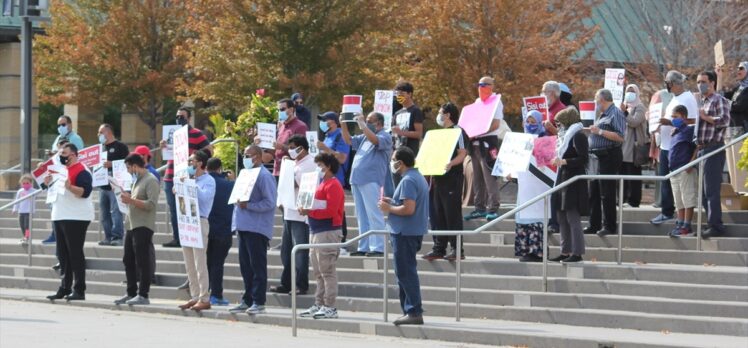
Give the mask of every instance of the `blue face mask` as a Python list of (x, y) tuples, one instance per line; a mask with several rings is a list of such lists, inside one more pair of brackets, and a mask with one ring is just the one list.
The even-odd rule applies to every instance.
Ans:
[(107, 139), (106, 140), (106, 136), (102, 134), (101, 133), (98, 137), (99, 143), (101, 144), (105, 144)]
[(189, 177), (190, 176), (195, 176), (196, 172), (196, 167), (192, 166), (189, 166), (187, 169)]
[(286, 111), (279, 111), (279, 121), (284, 122), (288, 119), (288, 115), (287, 115)]
[(67, 134), (68, 133), (68, 129), (67, 126), (61, 125), (59, 126), (58, 127), (58, 134), (63, 136)]
[(539, 129), (539, 125), (537, 124), (527, 124), (526, 123), (525, 128), (526, 133), (531, 134), (535, 134), (537, 133)]
[(252, 169), (254, 166), (253, 162), (251, 158), (244, 158), (243, 161), (243, 165), (245, 169)]
[(679, 128), (685, 124), (684, 120), (681, 118), (675, 118), (671, 121), (674, 127)]
[(328, 121), (320, 121), (319, 127), (322, 132), (327, 133), (329, 130), (329, 126), (327, 122)]

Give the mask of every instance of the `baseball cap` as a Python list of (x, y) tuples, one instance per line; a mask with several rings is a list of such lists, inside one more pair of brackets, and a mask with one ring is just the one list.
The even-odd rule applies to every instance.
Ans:
[(339, 123), (339, 118), (338, 114), (332, 111), (329, 111), (318, 115), (317, 118), (322, 121), (333, 120), (337, 122), (335, 123)]
[(138, 146), (137, 146), (133, 152), (134, 154), (138, 154), (142, 156), (146, 156), (150, 157), (151, 155), (150, 149), (146, 146), (142, 145)]

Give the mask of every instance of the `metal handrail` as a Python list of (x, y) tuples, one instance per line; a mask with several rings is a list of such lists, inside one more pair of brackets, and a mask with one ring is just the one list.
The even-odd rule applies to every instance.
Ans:
[[(33, 232), (32, 234), (33, 226), (33, 210), (29, 217), (29, 228), (28, 226), (29, 233), (29, 237), (27, 241), (28, 262), (28, 266), (32, 266), (32, 240)], [(0, 211), (3, 211), (19, 203), (32, 198), (36, 197), (39, 193), (44, 192), (44, 190), (38, 189), (30, 194), (21, 198), (15, 200), (1, 207), (0, 206)]]
[(0, 170), (0, 175), (4, 175), (7, 173), (19, 173), (21, 172), (20, 169), (21, 164), (20, 163), (12, 167), (6, 169)]
[[(707, 159), (733, 145), (748, 138), (748, 132), (732, 140), (719, 148), (692, 161), (682, 167), (663, 176), (644, 175), (583, 175), (575, 176), (568, 180), (521, 204), (489, 222), (473, 230), (454, 231), (444, 230), (430, 230), (427, 234), (456, 236), (457, 253), (456, 262), (456, 321), (460, 321), (461, 313), (461, 254), (462, 236), (479, 234), (502, 221), (542, 199), (545, 201), (544, 209), (543, 260), (543, 291), (547, 293), (548, 231), (548, 215), (549, 197), (553, 194), (579, 180), (619, 180), (619, 210), (617, 264), (622, 264), (623, 197), (623, 180), (641, 181), (646, 180), (665, 181), (699, 164), (698, 192), (701, 193), (703, 188), (703, 173), (704, 163)], [(301, 244), (294, 246), (291, 252), (292, 292), (292, 333), (295, 338), (297, 332), (295, 266), (295, 255), (298, 250), (317, 248), (348, 246), (353, 242), (375, 234), (381, 234), (386, 231), (368, 231), (344, 243), (312, 244)], [(702, 252), (701, 241), (701, 216), (702, 194), (698, 194), (697, 225), (697, 250)], [(384, 267), (384, 294), (385, 321), (387, 321), (387, 244), (385, 240)]]

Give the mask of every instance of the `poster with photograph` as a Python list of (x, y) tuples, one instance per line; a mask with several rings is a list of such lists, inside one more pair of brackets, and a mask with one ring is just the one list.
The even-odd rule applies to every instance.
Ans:
[(608, 90), (612, 93), (614, 105), (618, 106), (622, 103), (623, 99), (625, 85), (625, 69), (605, 69), (605, 75), (604, 88)]
[(178, 125), (164, 125), (162, 128), (162, 139), (166, 141), (166, 147), (162, 149), (162, 159), (166, 161), (167, 160), (173, 160), (173, 152), (174, 148), (173, 137), (174, 133), (182, 127)]
[(307, 131), (306, 133), (306, 137), (308, 142), (309, 148), (309, 155), (313, 156), (313, 157), (319, 154), (319, 149), (317, 144), (318, 140), (318, 133), (315, 131)]
[(299, 191), (296, 202), (296, 206), (300, 208), (309, 209), (313, 208), (314, 199), (314, 195), (316, 191), (319, 180), (319, 172), (310, 172), (302, 174), (300, 183), (299, 187)]
[(180, 241), (182, 246), (198, 248), (203, 248), (206, 241), (203, 241), (200, 220), (197, 191), (197, 186), (194, 179), (187, 179), (183, 182), (180, 180), (174, 180), (174, 184), (178, 225)]

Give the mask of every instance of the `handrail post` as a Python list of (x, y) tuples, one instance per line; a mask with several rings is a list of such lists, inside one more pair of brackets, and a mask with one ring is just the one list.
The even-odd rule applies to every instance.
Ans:
[(296, 304), (297, 300), (296, 295), (296, 266), (295, 257), (297, 249), (294, 247), (291, 252), (291, 298), (292, 316), (291, 320), (292, 332), (292, 336), (295, 337), (297, 336), (297, 308)]
[(620, 266), (622, 263), (622, 245), (623, 223), (623, 207), (624, 185), (624, 180), (620, 178), (619, 185), (619, 210), (618, 233), (618, 243), (617, 258), (617, 262)]
[(543, 262), (542, 267), (543, 287), (543, 292), (547, 292), (548, 288), (547, 283), (547, 267), (549, 247), (548, 242), (548, 235), (549, 227), (548, 229), (549, 220), (549, 216), (548, 210), (550, 206), (547, 194), (544, 198), (544, 217), (543, 246)]
[(28, 254), (28, 266), (31, 267), (32, 265), (32, 241), (33, 219), (33, 214), (35, 207), (35, 203), (36, 203), (35, 199), (36, 197), (35, 196), (31, 204), (33, 204), (31, 212), (29, 213), (28, 238), (27, 242)]
[(461, 319), (461, 269), (462, 247), (462, 235), (458, 234), (456, 237), (456, 291), (456, 320), (458, 323)]
[(239, 165), (239, 158), (240, 148), (238, 140), (234, 142), (235, 146), (235, 165), (234, 172), (236, 177), (238, 177)]
[(383, 259), (383, 321), (388, 323), (388, 252), (389, 232), (384, 234)]
[(705, 160), (699, 163), (698, 174), (697, 202), (696, 211), (697, 209), (697, 220), (696, 251), (702, 251), (702, 216), (703, 194), (703, 173)]

